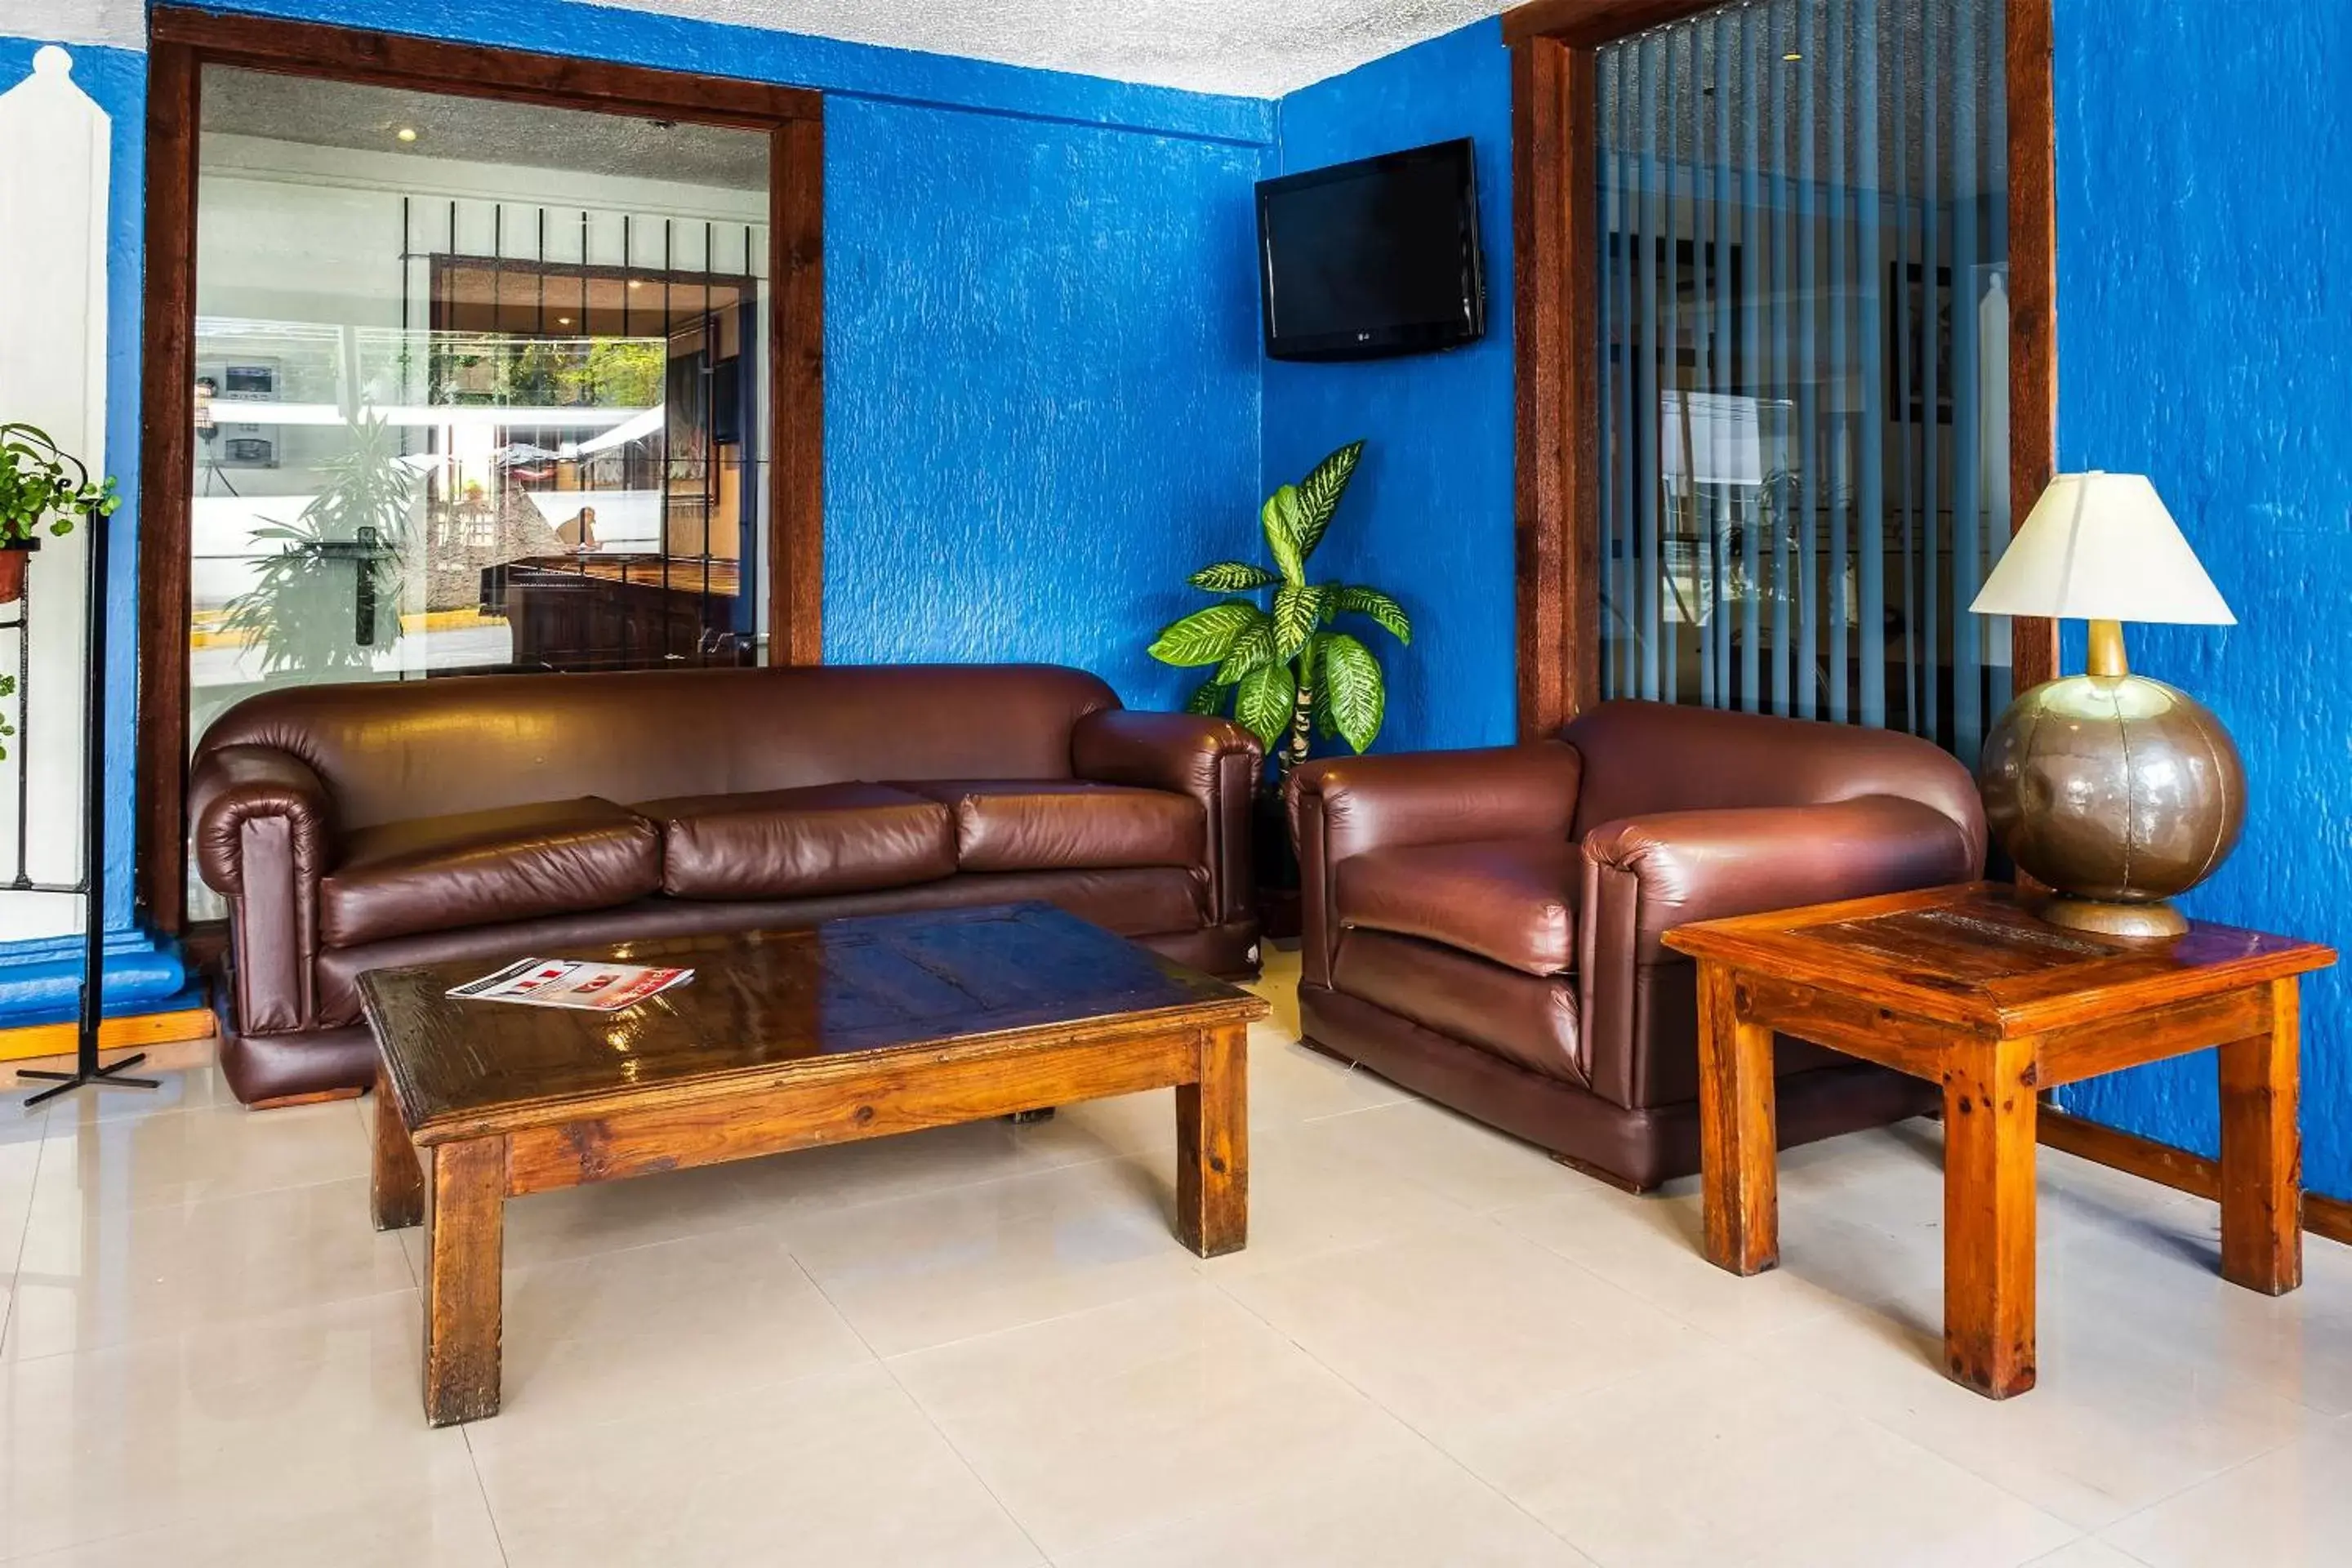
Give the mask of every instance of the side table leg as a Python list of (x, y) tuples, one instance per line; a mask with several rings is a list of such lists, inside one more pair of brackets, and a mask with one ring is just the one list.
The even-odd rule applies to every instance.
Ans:
[(1239, 1250), (1245, 1245), (1248, 1198), (1246, 1028), (1235, 1025), (1202, 1032), (1199, 1081), (1175, 1088), (1178, 1146), (1177, 1229), (1180, 1240), (1198, 1256), (1208, 1258)]
[(2299, 1176), (2299, 982), (2292, 978), (2271, 983), (2272, 1025), (2268, 1033), (2224, 1045), (2219, 1050), (2221, 1117), (2221, 1272), (2231, 1282), (2273, 1297), (2293, 1290), (2302, 1283), (2303, 1258)]
[(497, 1136), (435, 1145), (426, 1152), (432, 1173), (425, 1303), (424, 1404), (431, 1426), (446, 1426), (493, 1415), (499, 1407), (503, 1201), (506, 1184), (506, 1140)]
[(1699, 1052), (1705, 1251), (1710, 1262), (1737, 1274), (1749, 1277), (1778, 1266), (1777, 1172), (1777, 1121), (1771, 1028), (1739, 1018), (1734, 973), (1717, 963), (1699, 961)]
[(378, 1231), (392, 1231), (415, 1226), (423, 1220), (425, 1194), (420, 1157), (409, 1136), (385, 1074), (379, 1069), (374, 1089), (371, 1196), (373, 1225)]
[(2035, 1084), (2036, 1042), (2029, 1038), (1956, 1047), (1945, 1082), (1945, 1298), (1947, 1371), (1952, 1379), (1995, 1400), (2023, 1393), (2034, 1387), (2036, 1319), (2035, 1155), (2037, 1098)]

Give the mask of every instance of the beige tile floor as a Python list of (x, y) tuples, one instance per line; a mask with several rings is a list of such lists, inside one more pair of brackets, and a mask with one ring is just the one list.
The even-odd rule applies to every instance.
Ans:
[[(1076, 1108), (1025, 1129), (999, 1122), (527, 1200), (509, 1205), (504, 1414), (465, 1429), (428, 1430), (417, 1408), (416, 1237), (376, 1237), (365, 1219), (366, 1109), (348, 1103), (255, 1115), (234, 1106), (208, 1068), (173, 1075), (162, 1095), (81, 1098), (39, 1116), (0, 1106), (0, 1559), (61, 1565), (1667, 1565), (2352, 1564), (2352, 1251), (2315, 1241), (2305, 1291), (2272, 1302), (2218, 1281), (2214, 1208), (2052, 1153), (2042, 1162), (2042, 1387), (1998, 1407), (1952, 1387), (1937, 1373), (1939, 1168), (1936, 1129), (1923, 1122), (1793, 1152), (1784, 1163), (1784, 1268), (1738, 1281), (1698, 1258), (1694, 1193), (1629, 1200), (1500, 1137), (1301, 1049), (1285, 1016), (1253, 1038), (1254, 1240), (1244, 1254), (1200, 1264), (1169, 1237), (1173, 1116), (1166, 1092)], [(1284, 1013), (1296, 963), (1278, 960), (1267, 989)]]

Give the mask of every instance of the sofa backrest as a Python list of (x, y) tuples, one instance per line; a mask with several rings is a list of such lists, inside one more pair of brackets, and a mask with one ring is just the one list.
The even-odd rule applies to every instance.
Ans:
[(1986, 837), (1980, 803), (1972, 775), (1958, 760), (1925, 740), (1885, 730), (1656, 702), (1605, 701), (1564, 727), (1559, 737), (1577, 749), (1584, 763), (1573, 833), (1579, 837), (1607, 822), (1664, 812), (1821, 805), (1875, 795), (1916, 800), (1951, 817), (1980, 857)]
[(474, 677), (283, 688), (233, 706), (207, 730), (196, 754), (238, 743), (271, 747), (300, 757), (330, 788), (341, 828), (592, 795), (625, 804), (679, 796), (775, 789), (855, 780), (1070, 777), (1072, 729), (1083, 715), (1120, 705), (1106, 683), (1083, 671), (1053, 666), (845, 666), (842, 667)]

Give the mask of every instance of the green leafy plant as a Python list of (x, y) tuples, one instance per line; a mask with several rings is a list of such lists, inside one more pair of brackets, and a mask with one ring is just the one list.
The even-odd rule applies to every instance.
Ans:
[(0, 541), (31, 540), (44, 531), (58, 537), (68, 533), (80, 521), (110, 515), (121, 503), (113, 478), (93, 481), (81, 461), (62, 450), (45, 432), (26, 423), (0, 424)]
[[(1411, 623), (1400, 602), (1383, 591), (1364, 585), (1307, 580), (1307, 563), (1328, 531), (1364, 449), (1360, 439), (1328, 454), (1299, 484), (1280, 487), (1261, 509), (1262, 531), (1273, 568), (1241, 561), (1217, 562), (1192, 574), (1191, 585), (1226, 596), (1163, 627), (1148, 651), (1162, 663), (1213, 670), (1186, 704), (1192, 713), (1230, 713), (1265, 743), (1285, 780), (1307, 757), (1313, 739), (1336, 737), (1361, 753), (1377, 737), (1385, 713), (1385, 680), (1381, 662), (1361, 638), (1335, 626), (1344, 615), (1359, 616), (1409, 646)], [(1256, 596), (1271, 591), (1270, 605)]]
[(268, 520), (251, 535), (257, 541), (278, 541), (279, 549), (256, 564), (254, 586), (227, 602), (222, 628), (260, 650), (263, 674), (366, 668), (379, 647), (398, 640), (401, 575), (410, 547), (410, 515), (418, 479), (402, 461), (395, 432), (382, 419), (363, 418), (352, 426), (350, 444), (341, 455), (319, 466), (326, 483), (291, 524)]

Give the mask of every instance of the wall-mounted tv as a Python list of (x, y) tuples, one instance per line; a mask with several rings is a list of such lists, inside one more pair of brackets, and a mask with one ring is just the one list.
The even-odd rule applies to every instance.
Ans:
[(1476, 340), (1485, 332), (1484, 281), (1472, 141), (1466, 138), (1260, 182), (1256, 188), (1265, 337), (1268, 357), (1290, 360), (1364, 359), (1450, 348)]

